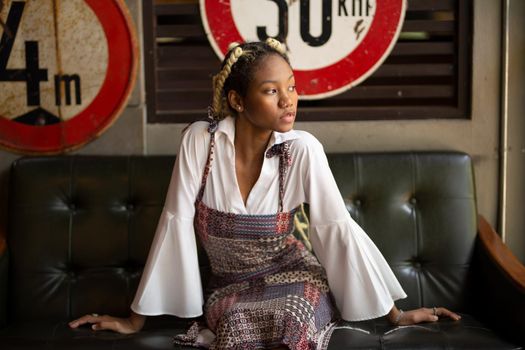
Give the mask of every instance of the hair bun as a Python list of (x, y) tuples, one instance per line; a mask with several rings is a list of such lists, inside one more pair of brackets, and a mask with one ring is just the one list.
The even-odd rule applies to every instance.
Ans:
[(265, 42), (271, 47), (278, 51), (278, 52), (282, 54), (286, 54), (286, 51), (284, 46), (281, 42), (274, 38), (268, 37)]

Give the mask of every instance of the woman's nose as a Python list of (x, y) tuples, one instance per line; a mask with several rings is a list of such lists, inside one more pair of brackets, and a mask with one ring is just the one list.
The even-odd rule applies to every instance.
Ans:
[(286, 94), (283, 94), (279, 101), (279, 106), (282, 108), (286, 108), (291, 106), (292, 102), (292, 101), (289, 95), (285, 93)]

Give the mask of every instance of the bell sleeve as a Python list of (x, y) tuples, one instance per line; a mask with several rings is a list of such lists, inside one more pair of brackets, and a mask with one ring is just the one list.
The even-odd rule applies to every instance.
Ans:
[(182, 317), (194, 317), (202, 315), (203, 295), (197, 253), (197, 249), (193, 223), (195, 209), (194, 205), (201, 179), (198, 175), (202, 173), (206, 156), (206, 148), (197, 129), (204, 130), (193, 123), (183, 136), (180, 150), (176, 159), (165, 202), (137, 291), (131, 307), (134, 312), (144, 315), (156, 315), (167, 314)]
[(376, 246), (368, 236), (349, 214), (331, 171), (322, 146), (317, 139), (310, 135), (310, 139), (304, 155), (303, 164), (307, 165), (304, 173), (305, 197), (310, 206), (310, 238), (313, 249), (320, 262), (326, 271), (329, 285), (337, 306), (343, 319), (350, 321), (357, 321), (375, 318), (386, 315), (392, 308), (395, 300), (407, 297), (388, 264)]

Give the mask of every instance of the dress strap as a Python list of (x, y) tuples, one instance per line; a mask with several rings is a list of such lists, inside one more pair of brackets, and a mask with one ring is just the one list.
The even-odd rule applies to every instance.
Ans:
[(218, 121), (214, 119), (208, 122), (211, 124), (208, 127), (208, 131), (210, 134), (210, 139), (209, 150), (207, 159), (203, 174), (201, 180), (201, 185), (197, 197), (197, 202), (200, 202), (202, 200), (207, 179), (211, 168), (211, 164), (213, 159), (213, 155), (215, 143), (215, 132), (218, 127)]
[[(274, 156), (279, 156), (279, 212), (283, 212), (284, 184), (287, 172), (292, 162), (290, 150), (290, 141), (286, 141), (282, 143), (273, 145), (266, 153), (266, 158), (270, 158)], [(201, 185), (197, 197), (197, 202), (200, 202), (203, 198), (206, 182), (211, 169), (211, 164), (213, 160), (213, 156), (215, 143), (215, 132), (218, 127), (218, 120), (211, 120), (207, 131), (210, 133), (210, 140), (208, 156), (201, 180)]]
[(266, 157), (270, 158), (274, 156), (279, 156), (279, 212), (283, 212), (284, 185), (286, 175), (289, 168), (292, 162), (290, 150), (290, 141), (285, 141), (285, 142), (278, 144), (273, 145), (266, 153)]

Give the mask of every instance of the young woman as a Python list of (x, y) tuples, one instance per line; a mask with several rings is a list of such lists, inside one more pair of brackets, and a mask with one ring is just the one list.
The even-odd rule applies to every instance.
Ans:
[[(87, 315), (70, 323), (72, 329), (89, 322), (94, 330), (108, 329), (123, 333), (137, 332), (142, 328), (146, 315), (172, 314), (181, 317), (196, 317), (204, 312), (207, 328), (195, 324), (186, 335), (176, 337), (176, 343), (210, 346), (215, 349), (257, 349), (284, 346), (290, 349), (313, 349), (326, 347), (337, 318), (355, 321), (387, 316), (393, 324), (402, 325), (437, 321), (442, 315), (458, 320), (459, 316), (444, 308), (425, 308), (404, 312), (396, 308), (394, 301), (406, 296), (390, 268), (374, 244), (350, 216), (331, 173), (322, 145), (310, 133), (293, 130), (298, 100), (292, 68), (278, 41), (270, 39), (265, 43), (245, 43), (232, 48), (226, 56), (220, 72), (214, 79), (214, 95), (210, 121), (192, 123), (185, 132), (174, 169), (164, 208), (129, 318), (123, 319), (109, 316)], [(292, 236), (294, 211), (303, 201), (310, 204), (310, 238), (315, 256)], [(210, 260), (213, 276), (205, 291), (201, 285), (195, 240), (200, 239)]]

